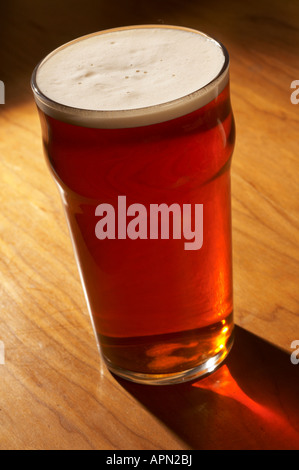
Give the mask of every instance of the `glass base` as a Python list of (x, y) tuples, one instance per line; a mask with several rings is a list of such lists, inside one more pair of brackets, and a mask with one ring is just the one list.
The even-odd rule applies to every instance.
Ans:
[(122, 378), (135, 383), (154, 385), (166, 385), (177, 384), (195, 380), (203, 377), (212, 373), (215, 369), (219, 367), (225, 359), (233, 346), (234, 338), (233, 331), (224, 348), (219, 353), (203, 362), (198, 366), (184, 371), (168, 374), (145, 374), (134, 372), (119, 368), (115, 368), (107, 361), (103, 358), (110, 372)]

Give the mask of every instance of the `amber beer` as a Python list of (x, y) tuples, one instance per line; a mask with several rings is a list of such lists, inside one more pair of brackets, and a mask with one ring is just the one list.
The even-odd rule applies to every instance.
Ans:
[(200, 32), (169, 26), (142, 26), (106, 31), (81, 38), (55, 51), (38, 66), (33, 74), (32, 85), (41, 120), (45, 154), (61, 194), (87, 302), (99, 347), (105, 363), (112, 372), (133, 381), (152, 384), (176, 383), (193, 379), (214, 370), (226, 357), (232, 345), (233, 326), (230, 167), (235, 137), (229, 90), (228, 54), (222, 45)]

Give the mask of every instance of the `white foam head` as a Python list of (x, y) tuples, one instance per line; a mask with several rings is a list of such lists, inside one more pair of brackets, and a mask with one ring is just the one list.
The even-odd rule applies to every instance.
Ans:
[(166, 26), (148, 25), (123, 28), (104, 31), (80, 38), (59, 48), (46, 57), (37, 68), (33, 77), (33, 88), (38, 106), (47, 114), (64, 121), (89, 127), (115, 128), (122, 127), (132, 127), (151, 124), (179, 117), (203, 106), (213, 99), (223, 90), (228, 80), (228, 60), (226, 51), (218, 42), (200, 32), (185, 28)]

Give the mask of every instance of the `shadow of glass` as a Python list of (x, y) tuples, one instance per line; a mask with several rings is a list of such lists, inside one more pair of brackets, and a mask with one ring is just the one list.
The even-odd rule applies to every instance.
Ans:
[(225, 363), (209, 376), (196, 381), (178, 385), (153, 387), (136, 384), (117, 378), (119, 383), (155, 416), (184, 441), (187, 449), (217, 450), (228, 449), (274, 450), (299, 449), (299, 410), (298, 406), (299, 386), (299, 368), (292, 364), (289, 355), (281, 350), (239, 327), (236, 327), (234, 346)]

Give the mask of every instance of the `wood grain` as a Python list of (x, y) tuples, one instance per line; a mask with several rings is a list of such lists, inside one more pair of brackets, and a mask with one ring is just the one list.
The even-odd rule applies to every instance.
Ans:
[[(144, 2), (100, 2), (89, 0), (84, 2), (30, 1), (12, 0), (1, 6), (0, 57), (0, 78), (6, 86), (6, 105), (0, 105), (0, 338), (5, 347), (5, 364), (0, 366), (0, 449), (240, 449), (299, 448), (298, 409), (299, 367), (290, 363), (291, 342), (299, 338), (298, 278), (299, 238), (298, 139), (299, 107), (290, 102), (290, 83), (298, 78), (299, 4), (296, 0), (239, 2), (172, 0)], [(237, 326), (236, 344), (226, 364), (210, 377), (192, 384), (155, 388), (134, 385), (114, 378), (103, 366), (97, 351), (57, 190), (46, 166), (42, 153), (39, 122), (29, 85), (30, 75), (36, 63), (55, 47), (78, 36), (105, 28), (123, 25), (162, 22), (198, 28), (222, 41), (228, 48), (231, 58), (231, 94), (237, 129), (237, 140), (232, 169), (235, 313)]]

